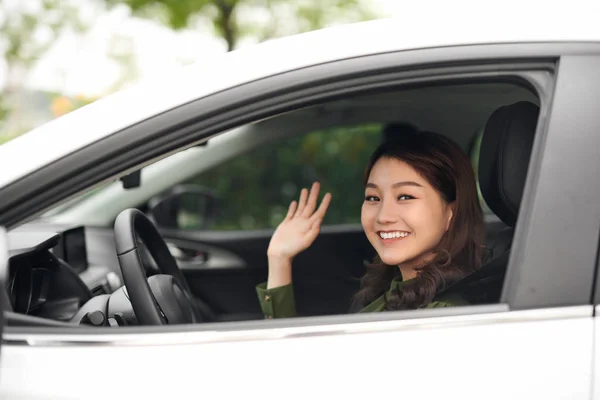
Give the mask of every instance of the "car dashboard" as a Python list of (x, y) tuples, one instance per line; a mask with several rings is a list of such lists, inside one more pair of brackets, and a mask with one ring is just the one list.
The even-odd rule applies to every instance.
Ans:
[[(93, 297), (111, 293), (122, 285), (117, 263), (106, 263), (106, 256), (102, 257), (103, 263), (95, 263), (93, 255), (88, 252), (86, 233), (87, 229), (81, 226), (65, 228), (54, 230), (38, 226), (33, 229), (17, 230), (9, 233), (9, 252), (8, 275), (6, 290), (13, 313), (64, 322), (70, 321), (80, 308)], [(107, 247), (105, 254), (113, 251), (110, 241), (111, 237), (106, 236)], [(94, 239), (95, 244), (99, 241)]]

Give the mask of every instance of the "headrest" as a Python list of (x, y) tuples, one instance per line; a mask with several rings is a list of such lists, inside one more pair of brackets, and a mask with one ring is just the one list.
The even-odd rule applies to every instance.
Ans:
[(539, 107), (532, 103), (523, 101), (514, 104), (498, 108), (491, 116), (486, 124), (481, 143), (479, 161), (479, 179), (480, 187), (484, 200), (494, 213), (506, 224), (513, 227), (516, 223), (526, 178), (539, 112)]

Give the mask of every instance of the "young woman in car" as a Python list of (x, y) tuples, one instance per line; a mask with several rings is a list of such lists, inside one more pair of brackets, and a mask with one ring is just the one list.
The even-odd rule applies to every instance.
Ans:
[[(361, 213), (361, 221), (365, 234), (377, 253), (376, 259), (362, 279), (361, 288), (353, 299), (363, 312), (456, 306), (466, 304), (465, 300), (455, 294), (445, 294), (443, 290), (480, 267), (484, 242), (484, 224), (473, 171), (468, 157), (457, 144), (442, 135), (426, 132), (418, 132), (399, 136), (380, 145), (372, 155), (365, 173), (365, 196)], [(309, 247), (316, 238), (332, 196), (326, 193), (317, 209), (319, 183), (314, 183), (310, 191), (303, 189), (298, 200), (291, 203), (286, 217), (277, 228), (271, 239), (268, 251), (269, 270), (268, 281), (256, 287), (262, 309), (267, 319), (296, 316), (292, 279), (292, 263), (295, 256)]]

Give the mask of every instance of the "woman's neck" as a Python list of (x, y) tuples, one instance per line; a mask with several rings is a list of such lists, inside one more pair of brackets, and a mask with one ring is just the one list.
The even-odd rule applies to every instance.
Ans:
[(403, 263), (398, 266), (402, 275), (402, 278), (404, 281), (415, 278), (418, 274), (419, 267), (423, 266), (426, 262), (430, 261), (435, 257), (435, 253), (429, 253), (427, 254), (407, 262)]
[(407, 265), (403, 265), (403, 264), (398, 266), (400, 270), (402, 276), (402, 280), (404, 281), (412, 279), (416, 277), (417, 275), (417, 271), (413, 266)]

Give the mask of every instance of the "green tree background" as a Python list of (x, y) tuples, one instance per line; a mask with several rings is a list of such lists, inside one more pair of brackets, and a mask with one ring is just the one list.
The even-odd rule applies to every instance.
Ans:
[(315, 132), (263, 146), (203, 173), (185, 183), (199, 185), (214, 190), (219, 197), (220, 210), (212, 229), (223, 230), (275, 228), (282, 220), (291, 201), (298, 198), (300, 190), (304, 187), (308, 188), (315, 180), (322, 183), (321, 196), (326, 192), (332, 192), (332, 202), (323, 223), (330, 224), (359, 223), (364, 193), (363, 181), (364, 171), (369, 157), (381, 140), (381, 125), (377, 124), (333, 128)]
[[(160, 23), (173, 30), (205, 30), (208, 26), (216, 37), (223, 40), (228, 50), (234, 49), (244, 40), (258, 42), (273, 38), (321, 28), (335, 24), (368, 20), (378, 17), (371, 7), (370, 0), (86, 0), (96, 8), (97, 13), (108, 12), (115, 7), (128, 8), (133, 15)], [(0, 89), (0, 145), (34, 127), (27, 123), (25, 127), (3, 129), (13, 114), (19, 115), (19, 110), (15, 107), (19, 92), (23, 90), (29, 73), (58, 40), (66, 33), (84, 34), (99, 15), (83, 16), (80, 8), (84, 5), (82, 0), (42, 0), (36, 1), (0, 0), (0, 53), (5, 65), (4, 84)], [(106, 93), (114, 92), (135, 80), (139, 69), (134, 56), (135, 51), (127, 42), (130, 38), (118, 36), (111, 39), (107, 57), (120, 65), (122, 75)], [(43, 93), (49, 98), (51, 115), (57, 117), (96, 100), (95, 97), (84, 96), (68, 97), (61, 93)]]
[[(285, 142), (262, 148), (204, 173), (188, 182), (211, 188), (221, 196), (221, 211), (213, 229), (258, 229), (275, 227), (284, 216), (288, 203), (297, 197), (301, 188), (310, 186), (313, 181), (322, 181), (324, 191), (330, 191), (333, 195), (332, 206), (325, 219), (324, 224), (355, 223), (360, 221), (363, 169), (370, 154), (380, 141), (382, 127), (378, 124), (350, 127), (341, 127), (307, 134)], [(336, 24), (369, 20), (378, 17), (369, 0), (93, 0), (109, 10), (114, 7), (127, 7), (135, 16), (158, 22), (173, 30), (211, 28), (215, 36), (223, 40), (228, 51), (235, 49), (245, 40), (258, 42), (273, 38), (317, 29)], [(28, 73), (64, 32), (85, 33), (90, 22), (82, 19), (78, 11), (78, 0), (40, 0), (34, 8), (30, 2), (0, 0), (0, 53), (5, 63), (6, 83), (0, 90), (0, 127), (13, 111), (11, 96), (21, 88)], [(135, 79), (137, 68), (130, 46), (118, 46), (116, 41), (106, 55), (122, 66), (123, 73), (110, 90), (113, 91)], [(50, 107), (56, 117), (96, 100), (85, 96), (69, 97), (59, 93), (46, 93), (52, 100)], [(7, 136), (0, 136), (0, 144), (24, 132), (13, 132)], [(473, 153), (473, 164), (477, 164), (478, 148)], [(127, 44), (127, 38), (116, 37), (117, 42)]]
[[(342, 127), (309, 133), (290, 140), (260, 148), (196, 177), (189, 182), (213, 189), (220, 197), (220, 212), (213, 230), (274, 228), (282, 219), (291, 200), (297, 198), (301, 187), (308, 187), (315, 181), (321, 181), (324, 191), (333, 193), (332, 205), (324, 224), (360, 223), (360, 208), (363, 196), (362, 177), (368, 157), (380, 141), (381, 127), (378, 123), (358, 126)], [(135, 16), (158, 22), (173, 30), (211, 28), (215, 35), (223, 40), (228, 51), (237, 48), (245, 41), (258, 42), (273, 38), (317, 29), (336, 24), (369, 20), (377, 17), (368, 0), (104, 0), (99, 2), (109, 8), (127, 6)], [(88, 27), (78, 16), (76, 2), (53, 0), (42, 0), (41, 6), (34, 11), (27, 7), (8, 8), (4, 0), (0, 0), (0, 27), (2, 54), (11, 75), (24, 77), (63, 32), (84, 32)], [(52, 92), (52, 114), (59, 116), (91, 102), (93, 98), (79, 97), (73, 98)], [(136, 66), (130, 54), (109, 52), (108, 57), (124, 65), (125, 75), (115, 84), (114, 91), (134, 78)], [(3, 101), (24, 82), (12, 79), (0, 94), (0, 122), (11, 113), (11, 103)], [(32, 40), (40, 30), (48, 33), (43, 40)]]
[[(0, 53), (5, 65), (5, 84), (0, 90), (0, 126), (11, 114), (13, 107), (11, 100), (16, 92), (20, 90), (28, 73), (44, 53), (48, 51), (60, 35), (67, 31), (81, 33), (86, 30), (86, 25), (79, 16), (76, 7), (72, 4), (57, 0), (42, 0), (38, 2), (36, 7), (32, 7), (31, 3), (0, 0)], [(0, 144), (11, 139), (25, 132), (13, 132), (6, 136), (0, 136)]]
[(160, 21), (173, 29), (189, 28), (202, 24), (210, 24), (215, 34), (225, 40), (228, 51), (235, 49), (242, 38), (252, 38), (260, 42), (275, 37), (314, 30), (335, 24), (370, 20), (378, 17), (367, 0), (167, 0), (106, 0), (109, 6), (125, 4), (138, 16)]

